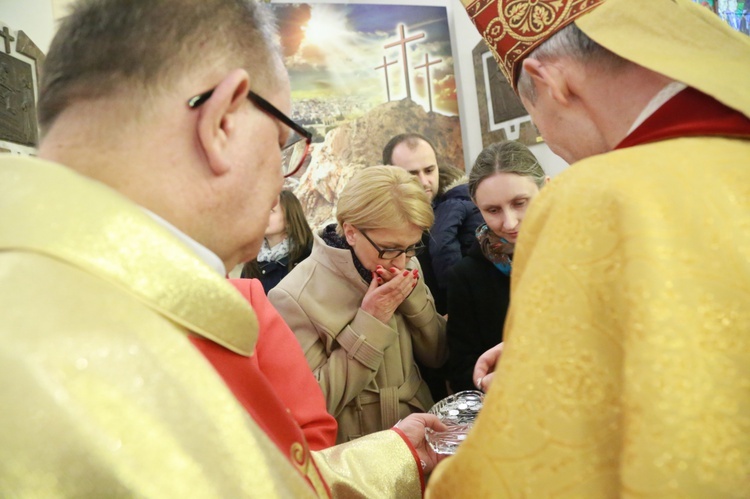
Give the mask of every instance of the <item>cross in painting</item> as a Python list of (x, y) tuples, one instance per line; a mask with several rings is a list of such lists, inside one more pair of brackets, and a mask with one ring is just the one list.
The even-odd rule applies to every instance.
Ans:
[(373, 69), (377, 70), (380, 69), (384, 69), (385, 77), (385, 81), (387, 93), (387, 101), (391, 102), (389, 85), (388, 70), (388, 66), (396, 64), (396, 61), (386, 62), (386, 58), (387, 57), (383, 56), (383, 64)]
[(402, 58), (404, 69), (404, 78), (408, 100), (411, 99), (408, 65), (406, 49), (406, 44), (408, 43), (425, 37), (425, 33), (423, 32), (417, 35), (414, 35), (408, 38), (405, 38), (404, 25), (400, 23), (399, 28), (400, 40), (386, 45), (384, 47), (385, 49), (401, 45)]
[(10, 42), (14, 41), (15, 39), (10, 33), (8, 28), (9, 27), (5, 26), (0, 33), (0, 38), (1, 36), (4, 40), (5, 48), (5, 53), (10, 55), (11, 51)]
[(415, 66), (415, 69), (425, 68), (426, 74), (426, 83), (428, 91), (429, 111), (431, 114), (433, 111), (432, 101), (432, 97), (431, 90), (432, 84), (430, 76), (430, 66), (442, 62), (442, 59), (430, 61), (429, 56), (426, 52), (425, 57), (425, 62), (421, 65)]

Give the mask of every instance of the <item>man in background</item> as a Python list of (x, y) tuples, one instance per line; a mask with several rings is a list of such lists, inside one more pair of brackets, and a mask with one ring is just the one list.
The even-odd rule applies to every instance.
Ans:
[(447, 313), (447, 282), (448, 270), (465, 256), (475, 239), (474, 231), (483, 221), (478, 209), (471, 200), (467, 184), (468, 180), (463, 171), (449, 165), (438, 166), (437, 154), (434, 146), (428, 138), (418, 133), (404, 133), (392, 137), (383, 149), (383, 164), (401, 167), (419, 179), (435, 210), (435, 222), (429, 234), (425, 234), (423, 242), (426, 248), (418, 257), (426, 283), (434, 296), (437, 310), (442, 314)]
[[(439, 193), (439, 175), (437, 155), (434, 146), (427, 138), (417, 133), (404, 133), (392, 137), (383, 149), (383, 164), (401, 167), (416, 177), (422, 185), (431, 203)], [(430, 255), (429, 246), (429, 234), (425, 232), (422, 242), (426, 249), (416, 257), (422, 269), (421, 273), (435, 300), (436, 310), (441, 314), (445, 314), (447, 310), (445, 293), (440, 293)]]
[(528, 211), (515, 253), (510, 307), (501, 362), (476, 425), (455, 456), (436, 469), (427, 496), (439, 497), (750, 497), (750, 166), (750, 70), (750, 38), (731, 29), (708, 10), (688, 0), (518, 0), (466, 1), (466, 10), (492, 48), (500, 66), (552, 150), (572, 164), (540, 194)]
[(38, 110), (43, 137), (37, 158), (4, 157), (0, 158), (0, 261), (2, 317), (0, 334), (0, 487), (5, 495), (24, 497), (148, 496), (157, 497), (298, 497), (349, 494), (376, 497), (391, 493), (419, 497), (423, 470), (429, 472), (436, 460), (424, 444), (424, 425), (436, 425), (429, 416), (413, 416), (373, 438), (311, 454), (301, 430), (251, 355), (255, 355), (258, 325), (254, 311), (225, 278), (226, 270), (257, 255), (271, 209), (281, 189), (283, 177), (299, 167), (282, 154), (293, 134), (305, 131), (287, 117), (291, 108), (289, 81), (277, 47), (274, 22), (263, 4), (241, 0), (97, 0), (78, 3), (61, 25), (44, 63)]

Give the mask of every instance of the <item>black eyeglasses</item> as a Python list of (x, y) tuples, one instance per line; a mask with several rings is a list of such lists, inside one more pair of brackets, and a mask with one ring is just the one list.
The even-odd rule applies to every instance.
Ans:
[(395, 259), (403, 253), (409, 258), (419, 255), (425, 248), (424, 244), (419, 243), (405, 249), (389, 248), (380, 248), (362, 229), (357, 229), (369, 242), (378, 252), (378, 258), (386, 260)]
[[(312, 133), (296, 123), (290, 118), (269, 102), (251, 90), (248, 93), (247, 98), (260, 109), (281, 122), (291, 129), (292, 133), (286, 143), (281, 149), (282, 155), (282, 170), (284, 177), (290, 177), (299, 171), (308, 156), (312, 139)], [(211, 89), (188, 100), (188, 106), (191, 108), (196, 108), (202, 105), (210, 98), (215, 89)]]

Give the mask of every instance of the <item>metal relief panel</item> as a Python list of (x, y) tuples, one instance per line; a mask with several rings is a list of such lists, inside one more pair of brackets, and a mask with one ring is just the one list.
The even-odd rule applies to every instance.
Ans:
[(39, 66), (44, 60), (45, 56), (32, 40), (22, 30), (14, 31), (0, 21), (0, 152), (7, 152), (24, 155), (35, 155), (39, 137), (36, 105), (38, 96)]
[(3, 140), (27, 146), (36, 146), (38, 138), (34, 88), (31, 64), (27, 63), (8, 54), (0, 52), (0, 140)]

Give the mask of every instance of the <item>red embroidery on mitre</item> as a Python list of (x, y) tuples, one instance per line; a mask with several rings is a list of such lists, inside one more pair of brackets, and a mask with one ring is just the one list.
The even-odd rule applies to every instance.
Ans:
[(477, 0), (465, 6), (470, 18), (486, 41), (503, 74), (515, 90), (521, 62), (526, 56), (545, 40), (578, 17), (593, 9), (606, 0)]

